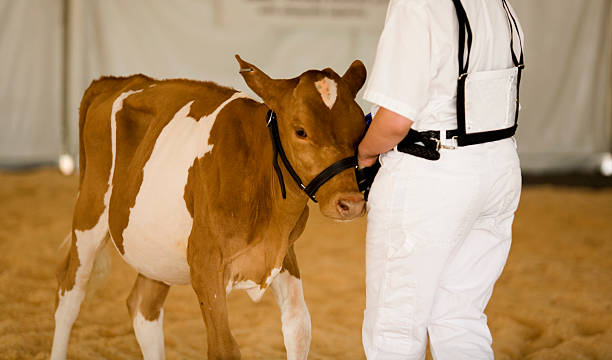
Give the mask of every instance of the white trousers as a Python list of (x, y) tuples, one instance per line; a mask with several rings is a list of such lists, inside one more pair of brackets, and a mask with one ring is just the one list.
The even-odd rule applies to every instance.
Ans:
[(441, 151), (441, 160), (431, 161), (394, 151), (381, 155), (382, 166), (373, 184), (368, 204), (368, 219), (366, 242), (366, 304), (362, 333), (364, 349), (368, 359), (424, 359), (429, 335), (431, 353), (435, 359), (493, 359), (492, 340), (484, 310), (505, 264), (511, 243), (511, 227), (520, 196), (521, 182), (520, 168), (514, 138), (500, 141)]

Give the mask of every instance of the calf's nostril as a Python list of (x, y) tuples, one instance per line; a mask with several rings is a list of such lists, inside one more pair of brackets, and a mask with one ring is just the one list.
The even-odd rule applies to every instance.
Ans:
[(341, 212), (347, 212), (350, 210), (350, 206), (346, 201), (342, 200), (338, 200), (337, 204), (338, 208)]

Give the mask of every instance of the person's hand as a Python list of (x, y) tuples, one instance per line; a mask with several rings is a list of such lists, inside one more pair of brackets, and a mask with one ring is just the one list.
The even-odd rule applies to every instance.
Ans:
[(375, 178), (379, 170), (381, 165), (378, 161), (378, 155), (364, 156), (364, 153), (362, 151), (358, 151), (358, 168), (356, 171), (356, 175), (358, 186), (360, 192), (364, 192), (364, 200), (367, 201), (368, 199), (369, 193)]
[(369, 167), (375, 164), (377, 160), (378, 155), (369, 156), (365, 155), (360, 152), (358, 152), (358, 168), (362, 168)]
[(404, 138), (409, 131), (413, 123), (410, 119), (385, 108), (380, 107), (369, 127), (364, 137), (358, 147), (358, 167), (361, 169), (376, 164), (378, 154), (384, 153), (392, 149)]

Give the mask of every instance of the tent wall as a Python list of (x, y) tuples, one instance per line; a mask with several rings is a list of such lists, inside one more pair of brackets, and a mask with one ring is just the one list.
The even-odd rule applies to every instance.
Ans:
[(611, 45), (610, 28), (610, 0), (573, 1), (545, 0), (514, 0), (512, 3), (519, 15), (527, 37), (525, 78), (521, 90), (521, 101), (523, 108), (520, 117), (517, 139), (523, 169), (533, 171), (591, 169), (598, 166), (602, 154), (611, 150), (612, 119), (609, 106), (610, 94)]
[[(257, 65), (272, 77), (293, 77), (308, 69), (331, 67), (341, 75), (354, 59), (359, 58), (368, 65), (372, 63), (379, 34), (382, 29), (386, 8), (385, 1), (378, 6), (380, 15), (374, 24), (361, 25), (352, 23), (345, 26), (314, 20), (300, 20), (290, 23), (275, 20), (253, 24), (257, 20), (244, 13), (237, 21), (235, 12), (240, 12), (241, 7), (229, 7), (241, 2), (224, 0), (210, 1), (178, 0), (170, 2), (163, 0), (93, 0), (86, 2), (74, 2), (71, 11), (72, 44), (70, 109), (76, 109), (81, 95), (92, 80), (104, 74), (123, 75), (142, 73), (158, 78), (181, 77), (212, 81), (250, 93), (238, 72), (238, 65), (233, 54), (240, 54), (242, 58)], [(73, 113), (71, 133), (76, 136), (76, 112)]]
[[(80, 97), (90, 82), (103, 74), (122, 75), (144, 73), (157, 78), (182, 77), (215, 81), (244, 91), (248, 90), (238, 73), (233, 55), (237, 53), (260, 67), (273, 77), (293, 77), (306, 69), (331, 67), (341, 74), (354, 59), (358, 58), (371, 68), (379, 34), (384, 20), (385, 1), (355, 1), (353, 7), (363, 7), (360, 17), (330, 19), (323, 11), (314, 17), (290, 15), (264, 18), (252, 7), (261, 4), (286, 4), (326, 3), (301, 0), (174, 0), (94, 0), (69, 2), (69, 30), (68, 119), (61, 119), (61, 0), (0, 0), (0, 52), (9, 56), (0, 57), (0, 100), (3, 130), (0, 134), (0, 165), (51, 160), (55, 158), (61, 148), (61, 122), (68, 124), (68, 148), (73, 153), (77, 152), (77, 116)], [(603, 153), (610, 151), (612, 134), (609, 106), (610, 52), (610, 0), (569, 1), (549, 0), (512, 0), (526, 32), (526, 62), (521, 97), (523, 109), (521, 113), (518, 140), (522, 164), (525, 171), (569, 170), (594, 168)], [(369, 104), (359, 100), (365, 111), (369, 111)]]
[(61, 2), (56, 0), (0, 0), (0, 166), (18, 166), (56, 160), (62, 144), (61, 131), (61, 117), (62, 95), (61, 86), (62, 72), (62, 11)]

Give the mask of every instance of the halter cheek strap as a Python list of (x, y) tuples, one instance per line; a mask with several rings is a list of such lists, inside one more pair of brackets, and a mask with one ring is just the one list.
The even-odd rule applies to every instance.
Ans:
[(342, 159), (334, 163), (325, 169), (314, 178), (308, 185), (304, 185), (301, 179), (290, 163), (282, 146), (278, 129), (277, 117), (274, 111), (269, 110), (266, 117), (266, 121), (273, 146), (273, 166), (279, 180), (283, 199), (286, 199), (286, 190), (283, 175), (278, 162), (279, 155), (282, 162), (286, 169), (299, 187), (305, 192), (308, 197), (316, 203), (317, 201), (315, 195), (317, 191), (322, 185), (341, 172), (350, 168), (357, 168), (357, 157), (353, 156)]

